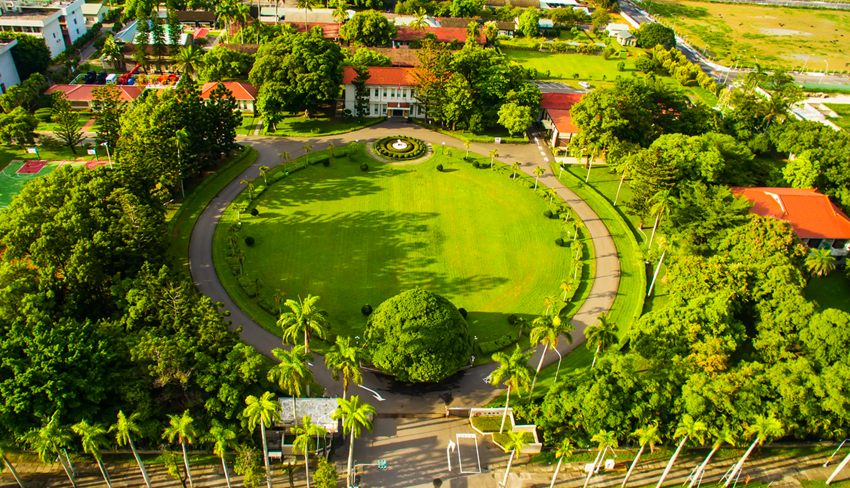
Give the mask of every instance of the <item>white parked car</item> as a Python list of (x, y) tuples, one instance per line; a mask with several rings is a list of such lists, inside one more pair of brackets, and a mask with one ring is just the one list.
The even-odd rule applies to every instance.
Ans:
[(587, 89), (588, 89), (592, 86), (587, 82), (581, 81), (583, 82), (579, 82), (579, 85), (584, 88)]

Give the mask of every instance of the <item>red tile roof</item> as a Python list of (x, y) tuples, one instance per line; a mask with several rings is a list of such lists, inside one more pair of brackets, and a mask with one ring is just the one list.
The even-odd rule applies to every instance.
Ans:
[(573, 123), (571, 117), (570, 110), (554, 109), (547, 109), (547, 111), (552, 120), (555, 127), (560, 134), (575, 134), (579, 132), (579, 129)]
[(583, 94), (569, 93), (542, 93), (541, 100), (541, 108), (548, 109), (569, 109), (582, 98)]
[[(92, 91), (96, 88), (101, 87), (106, 85), (90, 84), (92, 85), (82, 84), (80, 85), (54, 85), (47, 89), (45, 93), (51, 93), (59, 91), (65, 93), (66, 97), (69, 101), (90, 101), (95, 100)], [(131, 102), (140, 96), (145, 87), (132, 85), (112, 85), (119, 89), (121, 101)]]
[(210, 30), (211, 29), (205, 28), (197, 28), (193, 31), (193, 35), (194, 39), (201, 39), (206, 37)]
[[(427, 27), (422, 31), (409, 27), (399, 26), (396, 40), (401, 41), (423, 40), (426, 33), (434, 33), (438, 42), (451, 42), (455, 40), (461, 43), (465, 42), (467, 36), (467, 32), (465, 28), (433, 27)], [(482, 45), (486, 44), (486, 37), (482, 30), (479, 30), (477, 42)]]
[(828, 197), (812, 189), (774, 188), (751, 188), (731, 187), (732, 192), (754, 203), (751, 212), (766, 217), (772, 217), (789, 222), (796, 233), (802, 238), (830, 238), (845, 239), (850, 238), (850, 218), (831, 202)]
[(289, 25), (299, 32), (306, 32), (310, 30), (315, 26), (322, 27), (323, 37), (327, 39), (334, 39), (339, 38), (340, 25), (333, 23), (307, 23), (307, 27), (306, 30), (303, 22), (290, 22)]
[(240, 82), (209, 82), (204, 84), (201, 90), (201, 98), (206, 99), (210, 98), (211, 92), (216, 88), (219, 83), (223, 83), (228, 90), (232, 93), (236, 100), (256, 100), (257, 90), (252, 84)]
[[(370, 78), (365, 85), (385, 85), (408, 86), (414, 86), (415, 84), (413, 77), (414, 68), (394, 67), (369, 67)], [(343, 84), (351, 84), (353, 80), (357, 75), (353, 67), (345, 67)]]
[(391, 48), (377, 48), (373, 47), (369, 48), (364, 48), (350, 47), (349, 49), (352, 55), (359, 49), (368, 49), (383, 55), (389, 57), (393, 66), (402, 66), (409, 67), (421, 65), (417, 55), (418, 50), (406, 48), (408, 47), (404, 46), (395, 49)]

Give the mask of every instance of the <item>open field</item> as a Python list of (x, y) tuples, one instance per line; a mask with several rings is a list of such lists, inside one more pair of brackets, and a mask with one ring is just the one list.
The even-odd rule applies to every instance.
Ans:
[[(506, 316), (514, 313), (529, 319), (544, 312), (543, 297), (556, 294), (565, 270), (571, 269), (570, 249), (555, 246), (554, 240), (562, 235), (562, 223), (542, 216), (548, 202), (521, 183), (500, 172), (477, 169), (457, 158), (448, 159), (439, 153), (423, 163), (401, 166), (378, 163), (367, 156), (362, 147), (350, 157), (338, 157), (330, 166), (312, 165), (271, 185), (257, 200), (258, 217), (243, 214), (239, 240), (245, 254), (244, 273), (261, 281), (261, 295), (270, 297), (277, 288), (293, 298), (309, 293), (321, 296), (320, 306), (328, 310), (333, 334), (361, 335), (366, 321), (359, 309), (367, 303), (374, 307), (400, 292), (418, 285), (442, 295), (469, 312), (468, 320), (479, 341), (493, 340), (512, 331)], [(230, 268), (226, 228), (238, 218), (231, 205), (216, 231), (214, 257), (221, 282), (239, 305), (269, 330), (276, 330), (275, 318), (247, 297)], [(243, 244), (248, 235), (257, 240), (253, 246)], [(370, 164), (367, 173), (358, 168), (362, 161)], [(446, 172), (435, 171), (438, 164), (444, 164)]]
[(273, 130), (264, 122), (261, 133), (265, 135), (296, 137), (311, 137), (319, 135), (331, 135), (349, 132), (380, 123), (385, 117), (366, 118), (362, 124), (355, 118), (330, 117), (320, 114), (313, 115), (309, 119), (300, 114), (291, 114), (278, 121)]
[(820, 305), (821, 309), (834, 308), (850, 313), (850, 279), (847, 278), (843, 270), (836, 270), (824, 277), (815, 277), (811, 278), (806, 287), (805, 292), (806, 298), (816, 302)]
[(850, 130), (850, 104), (826, 104), (828, 107), (841, 116), (839, 119), (829, 119), (838, 126), (846, 130)]
[(822, 71), (829, 67), (830, 71), (850, 71), (850, 11), (828, 10), (701, 2), (682, 0), (654, 0), (650, 2), (637, 2), (666, 24), (675, 28), (678, 34), (684, 36), (695, 48), (702, 49), (708, 44), (707, 54), (723, 65), (732, 66), (740, 54), (740, 64), (752, 67), (756, 61), (769, 68), (800, 69), (805, 65), (807, 70)]

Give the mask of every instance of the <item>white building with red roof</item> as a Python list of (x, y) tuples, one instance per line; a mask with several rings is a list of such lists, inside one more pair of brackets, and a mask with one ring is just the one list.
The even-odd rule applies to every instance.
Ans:
[[(413, 75), (415, 68), (395, 67), (369, 67), (370, 78), (365, 83), (368, 94), (368, 113), (364, 116), (371, 117), (407, 117), (424, 118), (425, 112), (415, 97), (416, 93), (416, 87)], [(353, 80), (358, 76), (352, 67), (345, 67), (343, 82), (345, 87), (344, 96), (345, 108), (355, 115), (355, 102), (356, 94)]]
[(813, 189), (777, 188), (758, 187), (754, 188), (731, 187), (733, 194), (743, 197), (754, 204), (749, 212), (766, 217), (772, 217), (788, 222), (804, 243), (811, 248), (830, 249), (833, 256), (846, 256), (850, 250), (850, 219), (826, 196)]
[(221, 83), (231, 92), (236, 100), (239, 110), (243, 112), (252, 112), (256, 109), (254, 105), (256, 100), (257, 92), (256, 88), (251, 83), (237, 82), (209, 82), (204, 84), (201, 90), (201, 99), (209, 99), (212, 91)]
[(574, 135), (578, 134), (579, 130), (572, 121), (571, 113), (571, 109), (573, 105), (581, 100), (583, 94), (579, 93), (543, 93), (541, 96), (541, 111), (537, 118), (542, 124), (553, 148), (563, 147), (567, 147), (571, 141)]
[[(107, 85), (87, 84), (80, 84), (78, 85), (53, 85), (46, 90), (45, 94), (57, 92), (61, 92), (65, 94), (65, 98), (69, 101), (72, 108), (79, 109), (89, 109), (93, 107), (94, 97), (93, 90)], [(118, 89), (120, 101), (131, 102), (140, 96), (144, 90), (146, 86), (130, 85), (110, 85)]]

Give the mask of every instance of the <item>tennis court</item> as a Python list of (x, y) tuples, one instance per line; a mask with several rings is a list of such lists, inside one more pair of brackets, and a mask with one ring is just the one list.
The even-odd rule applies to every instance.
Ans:
[(0, 171), (0, 209), (7, 207), (11, 202), (14, 196), (18, 194), (26, 183), (31, 180), (49, 174), (64, 165), (83, 166), (89, 169), (107, 164), (107, 161), (87, 161), (55, 160), (17, 159), (10, 162), (3, 171)]

